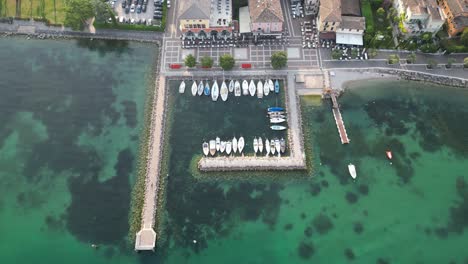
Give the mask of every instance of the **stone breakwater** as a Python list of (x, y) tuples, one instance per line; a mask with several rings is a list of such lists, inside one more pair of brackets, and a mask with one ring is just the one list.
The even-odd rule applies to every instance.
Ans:
[[(372, 71), (379, 73), (386, 74), (395, 75), (405, 80), (420, 81), (432, 83), (442, 85), (446, 85), (461, 88), (468, 88), (468, 79), (466, 79), (455, 77), (434, 74), (423, 72), (404, 70), (397, 69), (379, 68), (370, 68), (367, 70)], [(468, 76), (468, 70), (467, 73)]]

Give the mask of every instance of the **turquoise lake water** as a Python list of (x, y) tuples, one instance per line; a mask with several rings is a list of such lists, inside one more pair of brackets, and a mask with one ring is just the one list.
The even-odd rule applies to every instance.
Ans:
[[(194, 98), (187, 92), (182, 96), (177, 93), (177, 83), (171, 83), (172, 128), (169, 138), (170, 153), (166, 195), (164, 231), (155, 254), (135, 253), (125, 241), (128, 229), (128, 210), (135, 169), (146, 89), (151, 83), (151, 70), (156, 58), (156, 49), (150, 45), (129, 42), (45, 41), (8, 38), (0, 41), (0, 122), (0, 262), (6, 263), (313, 263), (468, 263), (468, 254), (465, 249), (468, 242), (468, 136), (468, 91), (401, 81), (358, 82), (339, 99), (351, 144), (341, 145), (328, 101), (309, 97), (301, 99), (306, 144), (311, 172), (206, 174), (200, 179), (194, 177), (190, 164), (201, 152), (201, 142), (216, 136), (283, 136), (269, 131), (262, 108), (282, 101), (272, 96), (262, 102), (252, 98), (213, 103), (207, 98)], [(353, 182), (347, 171), (348, 162), (356, 165), (359, 178)], [(391, 149), (394, 156), (391, 164), (385, 157), (386, 149)], [(101, 244), (98, 250), (90, 248), (91, 243)]]

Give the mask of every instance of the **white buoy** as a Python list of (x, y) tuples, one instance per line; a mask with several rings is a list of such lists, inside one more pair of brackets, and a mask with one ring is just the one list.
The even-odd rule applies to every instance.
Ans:
[(195, 240), (193, 240), (193, 243), (196, 244), (198, 242)]

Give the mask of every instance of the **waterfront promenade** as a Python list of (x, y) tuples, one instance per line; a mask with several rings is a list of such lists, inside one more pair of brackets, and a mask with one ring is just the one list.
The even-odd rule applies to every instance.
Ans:
[(198, 168), (202, 171), (234, 171), (257, 170), (289, 170), (306, 169), (306, 163), (303, 142), (303, 137), (301, 119), (300, 107), (295, 87), (295, 75), (292, 73), (286, 75), (285, 86), (283, 90), (286, 94), (286, 107), (289, 127), (288, 130), (288, 139), (290, 154), (288, 157), (266, 157), (258, 156), (254, 157), (250, 156), (246, 157), (203, 157), (198, 164)]

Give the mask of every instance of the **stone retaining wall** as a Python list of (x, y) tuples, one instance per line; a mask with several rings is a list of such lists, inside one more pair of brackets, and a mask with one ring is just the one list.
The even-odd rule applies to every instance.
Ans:
[[(379, 73), (386, 74), (396, 75), (405, 80), (422, 81), (442, 85), (446, 85), (461, 88), (468, 88), (468, 79), (464, 79), (455, 77), (439, 75), (429, 73), (398, 69), (380, 68), (370, 68), (367, 70)], [(468, 70), (467, 75), (468, 77)]]

